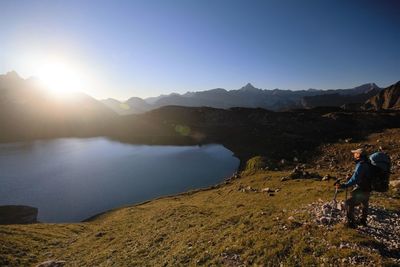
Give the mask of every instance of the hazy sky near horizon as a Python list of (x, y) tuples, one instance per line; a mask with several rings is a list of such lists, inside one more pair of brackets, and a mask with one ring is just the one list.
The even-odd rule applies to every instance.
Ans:
[(256, 87), (269, 89), (348, 88), (369, 82), (374, 82), (383, 87), (400, 80), (400, 1), (392, 0), (371, 1), (367, 0), (352, 1), (348, 0), (276, 0), (264, 1), (206, 0), (198, 1), (190, 0), (74, 1), (44, 0), (38, 1), (0, 0), (0, 74), (14, 69), (24, 78), (34, 75), (37, 67), (41, 62), (59, 60), (80, 73), (88, 82), (84, 91), (97, 98), (113, 97), (122, 100), (132, 96), (148, 97), (175, 92), (181, 93), (216, 88), (236, 89), (250, 82)]

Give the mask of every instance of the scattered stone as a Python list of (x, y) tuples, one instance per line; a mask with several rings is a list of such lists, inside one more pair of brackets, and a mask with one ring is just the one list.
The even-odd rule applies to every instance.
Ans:
[(246, 188), (248, 192), (258, 192), (258, 190), (254, 188), (253, 188), (250, 186), (249, 186)]
[(328, 181), (332, 179), (334, 179), (336, 178), (332, 176), (328, 174), (326, 175), (322, 178), (322, 181)]
[(327, 225), (331, 223), (331, 219), (328, 217), (323, 216), (319, 218), (319, 222), (322, 224)]
[[(366, 236), (374, 238), (377, 242), (381, 244), (381, 249), (395, 262), (400, 264), (400, 211), (390, 211), (370, 203), (368, 218), (367, 216), (367, 226), (358, 225), (356, 231)], [(336, 201), (324, 202), (319, 201), (307, 205), (304, 211), (311, 214), (315, 223), (321, 227), (331, 228), (338, 223), (346, 223), (346, 218), (345, 211), (343, 202), (334, 202)], [(339, 247), (341, 249), (349, 248), (356, 249), (361, 245), (346, 243), (341, 243)], [(361, 262), (362, 258), (352, 258), (347, 260), (350, 262)], [(356, 214), (360, 214), (361, 210), (358, 206), (356, 209)], [(364, 249), (370, 249), (372, 248), (364, 247)]]
[(250, 186), (244, 187), (243, 185), (239, 185), (238, 191), (247, 193), (250, 192), (258, 192), (258, 190), (254, 188), (253, 188)]
[(289, 221), (287, 226), (291, 229), (294, 229), (302, 226), (304, 224), (298, 221), (292, 216), (290, 216), (289, 218), (288, 216), (288, 221)]
[(275, 192), (275, 190), (270, 188), (264, 188), (260, 191), (263, 192), (270, 193)]
[(95, 237), (101, 237), (105, 235), (105, 232), (99, 232), (95, 234)]
[(65, 265), (66, 263), (66, 261), (58, 260), (50, 260), (43, 262), (35, 266), (38, 267), (61, 267)]
[(333, 201), (324, 203), (321, 206), (321, 201), (318, 201), (320, 202), (310, 204), (310, 208), (311, 214), (313, 214), (315, 218), (315, 222), (320, 225), (324, 225), (324, 226), (336, 224), (340, 222), (345, 222), (345, 214), (343, 209), (341, 208), (344, 204), (344, 202), (337, 202)]
[(384, 208), (375, 206), (371, 206), (369, 210), (369, 214), (367, 220), (367, 226), (360, 226), (358, 229), (359, 232), (372, 237), (377, 241), (384, 244), (389, 250), (393, 250), (397, 251), (397, 258), (400, 264), (400, 211), (389, 211)]
[(351, 247), (350, 243), (345, 243), (341, 242), (339, 246), (340, 249), (352, 248)]
[(392, 186), (394, 188), (398, 188), (399, 190), (400, 186), (400, 180), (393, 180), (391, 181), (390, 182), (390, 186)]
[(232, 253), (232, 254), (227, 252), (223, 252), (222, 254), (221, 252), (222, 262), (223, 264), (227, 266), (242, 266), (243, 262), (239, 254)]
[(228, 183), (234, 180), (238, 179), (242, 178), (241, 177), (240, 173), (236, 172), (232, 174), (233, 175), (225, 179), (225, 183)]
[(305, 170), (305, 166), (301, 164), (299, 164), (293, 169), (288, 178), (289, 179), (309, 179), (316, 178), (320, 179), (321, 177), (322, 176), (317, 173), (311, 173)]
[(241, 178), (241, 177), (240, 173), (236, 173), (238, 172), (235, 173), (228, 179), (233, 180)]

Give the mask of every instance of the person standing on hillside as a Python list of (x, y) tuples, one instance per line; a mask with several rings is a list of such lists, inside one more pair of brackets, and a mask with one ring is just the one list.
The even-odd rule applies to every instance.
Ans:
[(351, 228), (356, 228), (356, 224), (354, 214), (354, 210), (355, 206), (362, 205), (362, 214), (361, 219), (358, 223), (362, 225), (366, 226), (369, 203), (369, 199), (371, 190), (371, 183), (370, 178), (371, 172), (369, 164), (369, 160), (364, 150), (359, 148), (355, 150), (351, 150), (356, 164), (354, 172), (350, 179), (345, 183), (336, 185), (338, 188), (343, 189), (353, 186), (355, 186), (351, 193), (351, 196), (345, 203), (347, 215), (347, 226)]

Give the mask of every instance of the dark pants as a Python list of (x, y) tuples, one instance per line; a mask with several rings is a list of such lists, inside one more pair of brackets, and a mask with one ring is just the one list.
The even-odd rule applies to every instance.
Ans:
[(359, 190), (361, 189), (357, 189), (351, 192), (351, 196), (346, 202), (346, 208), (348, 221), (351, 223), (355, 223), (354, 212), (354, 208), (359, 205), (362, 205), (362, 211), (361, 222), (366, 222), (368, 213), (369, 201), (370, 192)]

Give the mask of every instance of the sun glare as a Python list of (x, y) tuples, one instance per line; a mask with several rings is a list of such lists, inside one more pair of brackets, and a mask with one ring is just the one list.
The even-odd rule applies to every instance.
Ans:
[(52, 92), (59, 94), (65, 94), (82, 90), (84, 86), (84, 79), (80, 74), (78, 70), (67, 64), (62, 62), (58, 62), (48, 62), (42, 65), (38, 70), (37, 75), (39, 79), (44, 85), (48, 89)]

